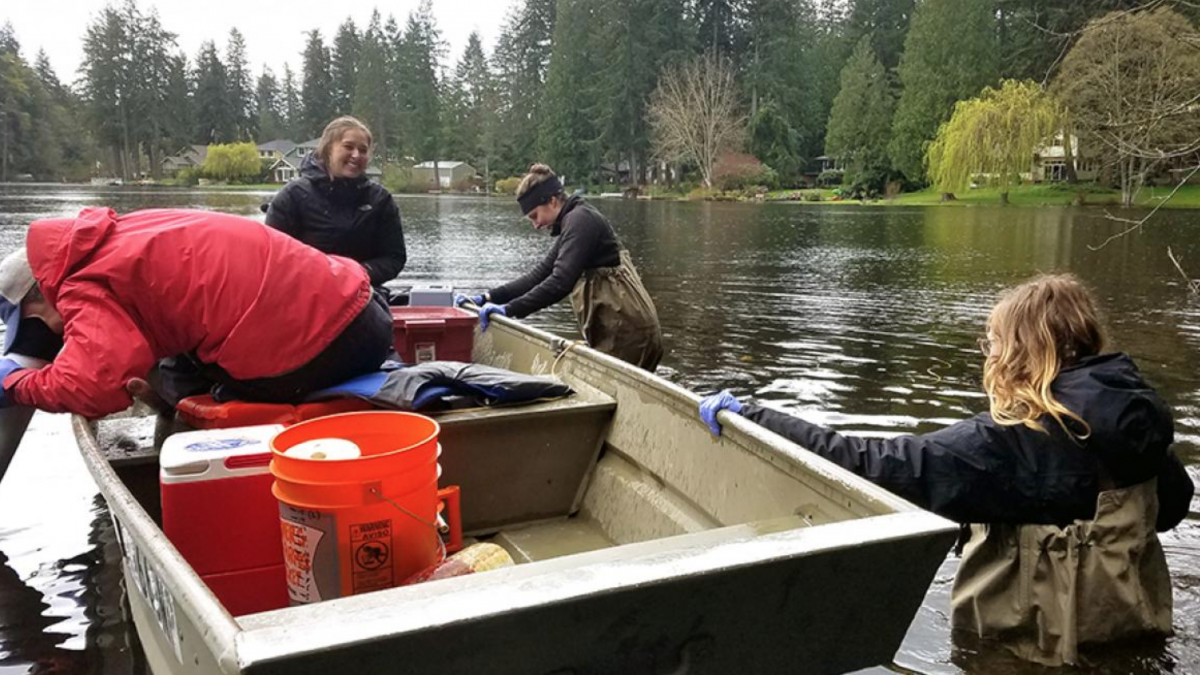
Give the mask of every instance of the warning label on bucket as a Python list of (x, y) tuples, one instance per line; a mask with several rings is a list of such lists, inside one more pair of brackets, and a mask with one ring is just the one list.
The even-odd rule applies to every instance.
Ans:
[(393, 587), (392, 534), (392, 521), (388, 519), (373, 522), (354, 524), (350, 526), (351, 549), (353, 553), (353, 593), (359, 593)]
[(336, 523), (331, 515), (280, 504), (282, 537), (286, 578), (290, 601), (295, 604), (312, 603), (339, 596), (339, 579), (336, 537)]
[(436, 342), (428, 342), (426, 343), (416, 343), (414, 346), (415, 359), (416, 363), (423, 363), (437, 360), (436, 349)]

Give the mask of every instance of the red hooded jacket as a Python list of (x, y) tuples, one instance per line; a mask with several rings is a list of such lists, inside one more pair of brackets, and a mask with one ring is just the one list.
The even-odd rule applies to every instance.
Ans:
[(256, 221), (227, 214), (185, 210), (147, 210), (120, 216), (110, 209), (88, 208), (76, 218), (35, 221), (29, 228), (26, 244), (30, 265), (45, 298), (64, 317), (64, 347), (55, 360), (43, 369), (16, 371), (2, 382), (16, 403), (54, 412), (72, 412), (95, 418), (127, 408), (132, 402), (124, 387), (131, 378), (143, 378), (159, 359), (195, 351), (202, 362), (219, 365), (237, 380), (283, 375), (307, 363), (331, 343), (362, 310), (372, 293), (366, 271), (352, 260), (324, 254)]

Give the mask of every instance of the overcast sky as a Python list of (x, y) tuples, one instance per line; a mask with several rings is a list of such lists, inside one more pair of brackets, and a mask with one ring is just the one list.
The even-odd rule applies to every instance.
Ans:
[[(299, 78), (304, 32), (318, 28), (329, 45), (339, 25), (349, 16), (361, 30), (369, 19), (373, 9), (377, 6), (385, 19), (391, 13), (402, 26), (420, 0), (392, 0), (384, 2), (313, 0), (278, 0), (271, 2), (251, 0), (139, 0), (138, 5), (144, 12), (156, 6), (165, 29), (178, 35), (177, 42), (192, 62), (203, 40), (214, 40), (223, 57), (230, 28), (238, 27), (246, 39), (248, 60), (256, 78), (266, 64), (279, 76), (286, 61)], [(0, 0), (0, 25), (10, 21), (22, 48), (22, 54), (31, 64), (39, 49), (45, 50), (60, 80), (74, 83), (82, 57), (82, 41), (87, 26), (107, 3), (102, 0)], [(449, 47), (448, 68), (457, 62), (472, 30), (479, 30), (489, 55), (513, 0), (435, 0), (433, 4), (438, 26)]]

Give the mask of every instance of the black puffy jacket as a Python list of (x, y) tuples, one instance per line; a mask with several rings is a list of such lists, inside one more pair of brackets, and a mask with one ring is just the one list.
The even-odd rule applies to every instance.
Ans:
[(1051, 386), (1056, 399), (1091, 425), (1091, 434), (1081, 441), (1072, 440), (1050, 416), (1042, 420), (1046, 433), (1023, 426), (999, 426), (987, 412), (928, 434), (883, 439), (851, 437), (789, 415), (753, 404), (745, 405), (741, 414), (761, 425), (924, 508), (961, 523), (1050, 524), (1063, 526), (1077, 519), (1092, 519), (1101, 489), (1128, 487), (1158, 477), (1159, 510), (1157, 527), (1161, 532), (1176, 526), (1187, 514), (1194, 487), (1177, 455), (1170, 449), (1174, 436), (1171, 411), (1143, 379), (1129, 356), (1116, 353), (1087, 358), (1061, 371)]
[(300, 177), (286, 185), (274, 196), (266, 215), (266, 224), (326, 253), (350, 258), (359, 262), (368, 271), (372, 285), (377, 286), (397, 276), (403, 269), (406, 262), (406, 250), (399, 210), (391, 194), (382, 186), (364, 177), (356, 179), (331, 179), (322, 163), (311, 153), (302, 163)]

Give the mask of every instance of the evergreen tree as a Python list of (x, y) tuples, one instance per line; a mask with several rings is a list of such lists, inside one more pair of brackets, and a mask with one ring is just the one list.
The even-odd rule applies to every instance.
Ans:
[(255, 91), (255, 113), (260, 142), (267, 142), (288, 136), (286, 120), (280, 87), (272, 71), (265, 66), (257, 81)]
[(245, 37), (234, 27), (230, 32), (227, 46), (225, 66), (227, 74), (228, 90), (228, 97), (233, 110), (236, 133), (235, 140), (252, 141), (257, 135), (257, 123), (254, 107), (254, 92), (252, 88), (252, 82), (246, 55)]
[(924, 0), (915, 11), (898, 68), (902, 91), (895, 113), (889, 151), (893, 166), (912, 181), (925, 180), (924, 159), (926, 148), (942, 122), (949, 118), (955, 102), (974, 96), (985, 86), (995, 82), (999, 71), (996, 21), (993, 5), (975, 0)]
[(134, 174), (135, 133), (133, 128), (134, 78), (130, 29), (122, 13), (111, 5), (100, 11), (86, 29), (83, 43), (84, 59), (81, 68), (83, 94), (91, 128), (99, 144), (107, 149), (108, 166), (124, 178), (130, 179)]
[(852, 0), (848, 20), (848, 37), (855, 44), (864, 37), (869, 37), (877, 60), (887, 70), (893, 70), (898, 66), (915, 4), (914, 0)]
[(307, 140), (311, 137), (305, 135), (302, 121), (303, 111), (295, 77), (289, 65), (285, 63), (284, 68), (281, 101), (286, 137), (298, 143)]
[(448, 157), (467, 161), (485, 174), (485, 181), (489, 178), (491, 164), (495, 158), (495, 86), (478, 32), (473, 30), (468, 39), (468, 43), (447, 87), (444, 99), (444, 151)]
[(697, 28), (697, 44), (701, 50), (715, 54), (723, 58), (735, 60), (738, 54), (736, 46), (739, 41), (738, 28), (736, 20), (736, 0), (695, 0), (692, 7), (693, 23)]
[(593, 177), (598, 165), (597, 139), (599, 132), (594, 123), (599, 105), (598, 94), (593, 76), (600, 62), (595, 55), (592, 36), (596, 28), (594, 7), (590, 0), (558, 0), (552, 52), (548, 69), (538, 142), (540, 153), (559, 175), (578, 184), (586, 184)]
[(307, 40), (303, 55), (303, 71), (300, 97), (301, 101), (301, 134), (304, 140), (318, 137), (326, 126), (335, 116), (334, 97), (329, 50), (324, 44), (319, 30), (314, 29), (306, 34)]
[(192, 141), (195, 127), (194, 98), (187, 57), (181, 51), (169, 58), (167, 81), (167, 102), (166, 109), (169, 152), (175, 152)]
[(624, 163), (628, 168), (633, 182), (642, 183), (650, 152), (650, 132), (645, 111), (649, 97), (655, 86), (663, 64), (683, 60), (694, 52), (694, 33), (685, 21), (686, 3), (682, 0), (610, 0), (598, 6), (600, 24), (596, 49), (600, 57), (596, 75), (588, 79), (589, 85), (597, 88), (599, 147), (600, 158), (618, 168)]
[[(795, 178), (803, 167), (805, 149), (814, 147), (821, 134), (824, 109), (820, 107), (816, 93), (817, 84), (809, 69), (795, 66), (806, 61), (805, 46), (812, 41), (816, 16), (810, 2), (789, 0), (745, 0), (738, 10), (742, 13), (741, 46), (742, 80), (745, 84), (750, 116), (752, 152), (785, 177)], [(770, 102), (767, 110), (760, 112), (761, 103)]]
[(339, 28), (335, 37), (331, 58), (331, 68), (333, 100), (336, 115), (350, 114), (354, 104), (359, 65), (365, 55), (362, 51), (362, 41), (352, 20), (348, 18)]
[(497, 111), (500, 125), (498, 155), (499, 171), (511, 175), (523, 172), (529, 164), (538, 159), (536, 146), (543, 102), (547, 69), (550, 61), (551, 41), (556, 22), (556, 0), (524, 0), (508, 17), (498, 39), (493, 55), (494, 71), (497, 75)]
[(829, 119), (825, 153), (842, 159), (846, 171), (845, 178), (847, 183), (862, 184), (878, 190), (886, 180), (890, 170), (888, 146), (895, 100), (887, 71), (877, 59), (872, 35), (863, 35), (841, 73), (841, 88), (833, 103)]
[(233, 104), (229, 97), (229, 85), (227, 71), (220, 58), (214, 42), (210, 40), (203, 43), (196, 58), (195, 73), (195, 142), (208, 145), (233, 142), (237, 137), (237, 113)]
[(388, 160), (390, 143), (394, 133), (394, 106), (390, 84), (391, 60), (389, 56), (392, 52), (379, 12), (375, 9), (362, 38), (352, 103), (353, 114), (365, 123), (372, 131), (375, 143), (374, 155), (381, 160)]
[(6, 21), (4, 25), (0, 28), (0, 55), (8, 53), (19, 56), (20, 50), (20, 45), (11, 22)]
[(439, 78), (440, 64), (446, 49), (434, 20), (431, 0), (422, 0), (417, 10), (409, 15), (400, 45), (398, 73), (400, 79), (398, 88), (402, 93), (401, 119), (403, 135), (407, 138), (407, 147), (413, 151), (418, 161), (436, 161), (440, 158), (441, 138)]
[(161, 158), (171, 151), (173, 123), (169, 89), (171, 57), (168, 49), (175, 46), (175, 35), (165, 31), (154, 9), (147, 15), (141, 15), (131, 3), (127, 7), (126, 19), (130, 28), (132, 51), (134, 118), (136, 122), (135, 138), (140, 142), (140, 149), (148, 155), (150, 174), (157, 179), (161, 174)]

